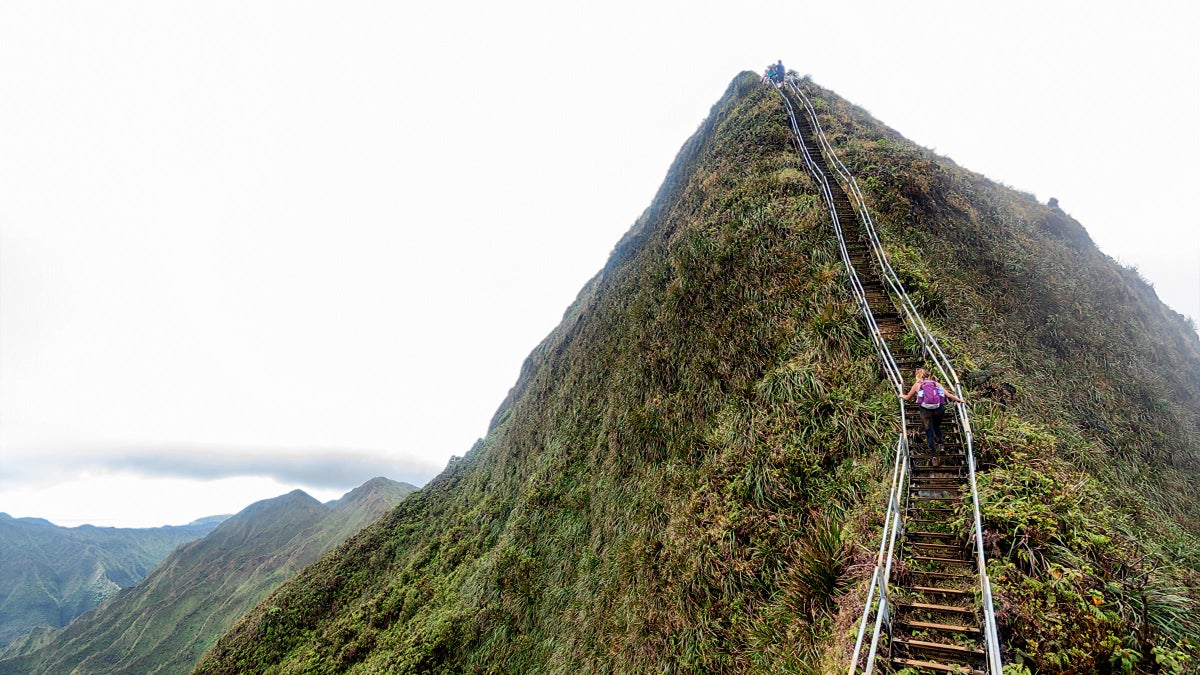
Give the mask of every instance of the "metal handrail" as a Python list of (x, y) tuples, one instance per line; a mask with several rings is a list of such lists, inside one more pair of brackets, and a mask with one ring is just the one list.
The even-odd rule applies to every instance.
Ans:
[[(942, 380), (951, 383), (958, 397), (962, 399), (962, 386), (950, 360), (945, 354), (908, 295), (889, 261), (856, 180), (839, 158), (827, 138), (811, 103), (793, 79), (789, 78), (786, 85), (804, 105), (819, 145), (844, 183), (868, 235), (869, 245), (886, 284), (894, 298), (899, 299), (903, 316), (911, 331), (920, 338), (923, 352), (929, 357)], [(968, 409), (965, 404), (956, 404), (959, 412), (957, 418), (965, 438), (968, 475), (972, 498), (973, 532), (983, 608), (987, 664), (989, 672), (999, 675), (1002, 671), (999, 653), (999, 642), (989, 578), (986, 569), (973, 447), (973, 436)], [(793, 128), (809, 162), (809, 158), (789, 103), (788, 108)], [(850, 667), (851, 675), (855, 669), (863, 636), (861, 628)], [(886, 601), (881, 601), (874, 640), (878, 641), (878, 625), (886, 608)], [(868, 659), (867, 674), (872, 671), (875, 648), (873, 643)], [(870, 608), (871, 594), (869, 594), (862, 621), (864, 627)], [(841, 230), (835, 214), (834, 218), (840, 244), (844, 247)], [(889, 496), (889, 514), (894, 500)], [(888, 528), (885, 524), (884, 539), (888, 537)], [(887, 594), (885, 587), (881, 592), (881, 598)], [(893, 537), (898, 528), (891, 528)]]
[[(868, 618), (877, 589), (876, 619), (867, 661), (867, 675), (872, 672), (880, 635), (886, 621), (890, 630), (890, 625), (888, 588), (897, 539), (903, 528), (902, 509), (900, 495), (905, 491), (910, 466), (905, 405), (899, 401), (899, 425), (897, 453), (882, 536), (864, 613), (861, 621), (851, 665), (852, 672), (861, 652)], [(903, 394), (903, 376), (876, 322), (865, 293), (848, 251), (837, 210), (832, 188), (806, 147), (793, 106), (780, 88), (780, 95), (785, 105), (793, 133), (809, 171), (815, 178), (829, 209), (842, 259), (850, 280), (852, 293), (860, 307), (885, 370), (897, 394)]]
[(786, 106), (792, 128), (805, 161), (818, 181), (818, 186), (829, 207), (838, 243), (840, 253), (850, 279), (852, 293), (860, 307), (868, 324), (870, 334), (878, 354), (884, 362), (884, 368), (898, 393), (903, 393), (903, 377), (870, 310), (866, 295), (851, 261), (834, 203), (833, 193), (826, 177), (816, 167), (815, 162), (804, 145), (794, 111), (789, 101), (780, 90), (780, 95)]
[(961, 394), (961, 384), (954, 368), (911, 301), (884, 250), (876, 229), (856, 180), (839, 158), (827, 138), (811, 103), (799, 88), (792, 81), (788, 85), (804, 105), (814, 128), (814, 135), (825, 154), (829, 157), (835, 171), (849, 187), (848, 193), (852, 200), (869, 237), (871, 248), (885, 281), (895, 296), (901, 300), (901, 309), (909, 323), (916, 327), (915, 331), (922, 340), (923, 351), (929, 355), (944, 380), (953, 383), (956, 394)]

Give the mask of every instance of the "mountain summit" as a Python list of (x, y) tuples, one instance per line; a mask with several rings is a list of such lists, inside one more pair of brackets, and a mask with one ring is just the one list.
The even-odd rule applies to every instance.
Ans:
[[(683, 147), (650, 207), (617, 244), (606, 266), (586, 284), (558, 327), (532, 352), (484, 438), (426, 487), (262, 601), (205, 655), (196, 672), (587, 673), (846, 672), (875, 556), (894, 448), (896, 393), (881, 377), (878, 360), (851, 294), (827, 210), (797, 151), (776, 89), (743, 72)], [(1200, 641), (1194, 586), (1200, 570), (1200, 342), (1188, 322), (1162, 305), (1144, 281), (1100, 252), (1071, 217), (924, 150), (813, 82), (802, 81), (823, 127), (862, 186), (895, 269), (965, 379), (983, 464), (984, 535), (1005, 659), (1047, 673), (1186, 668)]]

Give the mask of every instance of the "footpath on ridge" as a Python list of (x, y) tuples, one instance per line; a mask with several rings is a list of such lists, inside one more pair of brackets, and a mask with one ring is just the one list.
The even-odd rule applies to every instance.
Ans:
[[(927, 673), (986, 673), (984, 642), (986, 624), (976, 591), (980, 584), (970, 540), (954, 533), (949, 522), (956, 508), (971, 496), (967, 470), (967, 456), (957, 406), (948, 406), (943, 426), (945, 434), (944, 451), (934, 460), (926, 443), (918, 405), (915, 400), (904, 405), (908, 454), (907, 483), (899, 510), (899, 542), (881, 613), (885, 633), (870, 649), (865, 669), (870, 673), (876, 653), (895, 670), (908, 668)], [(909, 330), (885, 284), (869, 242), (870, 235), (824, 155), (815, 130), (806, 115), (791, 113), (807, 107), (795, 82), (780, 88), (798, 145), (814, 178), (828, 187), (825, 194), (850, 267), (865, 303), (861, 301), (868, 330), (876, 332), (887, 353), (881, 352), (882, 368), (907, 383), (926, 361), (902, 347), (903, 342), (922, 343), (904, 337)], [(851, 664), (851, 674), (861, 665)]]

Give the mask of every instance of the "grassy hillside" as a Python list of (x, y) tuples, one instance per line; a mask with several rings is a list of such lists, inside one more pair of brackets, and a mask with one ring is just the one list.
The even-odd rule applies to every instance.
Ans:
[[(1044, 672), (1150, 672), (1194, 668), (1200, 634), (1200, 404), (1200, 345), (1193, 325), (1162, 304), (1136, 270), (1124, 268), (1096, 248), (1082, 226), (1059, 208), (1003, 187), (912, 144), (836, 96), (809, 83), (828, 134), (865, 191), (893, 263), (936, 331), (944, 336), (974, 398), (984, 460), (994, 465), (983, 479), (984, 514), (1010, 657)], [(1193, 657), (1188, 666), (1179, 651)]]
[(15, 518), (0, 512), (0, 649), (35, 627), (61, 627), (122, 589), (135, 585), (180, 544), (202, 537), (213, 530), (218, 522), (195, 523), (187, 526), (152, 528), (122, 528), (83, 526), (72, 528), (60, 527), (42, 519)]
[(49, 638), (41, 635), (42, 648), (17, 658), (0, 661), (0, 673), (189, 673), (205, 650), (244, 613), (296, 572), (399, 503), (414, 487), (377, 477), (338, 500), (325, 506), (301, 491), (257, 503), (225, 521), (208, 536), (180, 547), (138, 585), (125, 591)]
[[(823, 205), (792, 147), (777, 95), (744, 72), (681, 151), (654, 201), (526, 364), (485, 438), (424, 489), (263, 601), (207, 654), (196, 672), (461, 672), (465, 673), (828, 672), (844, 668), (878, 532), (895, 406), (850, 301)], [(1097, 672), (1125, 660), (1141, 671), (1186, 658), (1198, 632), (1188, 613), (1197, 569), (1196, 493), (1198, 348), (1195, 336), (1132, 274), (1097, 252), (1073, 220), (914, 146), (827, 92), (818, 92), (825, 121), (867, 188), (898, 264), (971, 384), (989, 463), (987, 517), (1009, 659), (1049, 672)], [(1085, 340), (1108, 358), (1129, 359), (1129, 368), (1109, 373), (1110, 394), (1080, 373), (1072, 340)], [(1130, 407), (1130, 390), (1153, 396)], [(1134, 466), (1154, 480), (1128, 480)], [(1126, 303), (1114, 308), (1103, 297), (1112, 292)]]

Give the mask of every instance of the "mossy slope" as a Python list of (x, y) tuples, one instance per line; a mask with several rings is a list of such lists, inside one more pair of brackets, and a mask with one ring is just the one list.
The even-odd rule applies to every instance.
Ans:
[[(655, 201), (616, 247), (606, 267), (586, 285), (558, 328), (533, 351), (484, 440), (396, 510), (309, 568), (254, 609), (206, 655), (197, 672), (461, 672), (465, 673), (816, 672), (842, 668), (870, 565), (893, 438), (894, 396), (885, 386), (848, 294), (823, 205), (793, 150), (776, 93), (743, 72), (680, 153)], [(1184, 485), (1197, 457), (1196, 340), (1127, 274), (1098, 253), (1069, 219), (913, 146), (825, 91), (818, 105), (848, 159), (863, 176), (900, 266), (971, 383), (967, 396), (979, 400), (984, 450), (1000, 478), (986, 484), (997, 503), (1009, 490), (1029, 503), (1049, 498), (1046, 518), (1068, 519), (1091, 498), (1112, 505), (1111, 517), (1073, 522), (1066, 553), (1128, 562), (1135, 552), (1090, 543), (1110, 529), (1166, 519), (1172, 532), (1160, 541), (1195, 545), (1195, 493), (1132, 510), (1112, 501), (1139, 490), (1105, 467), (1141, 462), (1163, 487)], [(1088, 326), (1080, 339), (1138, 341), (1137, 354), (1156, 354), (1164, 338), (1172, 350), (1163, 362), (1131, 370), (1119, 386), (1151, 392), (1176, 438), (1145, 438), (1144, 450), (1123, 455), (1090, 428), (1062, 416), (1096, 387), (1063, 363), (1054, 331), (1031, 335), (1036, 292), (1093, 310), (1103, 303), (1072, 275), (1032, 261), (997, 284), (974, 236), (1006, 241), (991, 219), (1017, 229), (1031, 257), (1068, 248), (1129, 290), (1118, 337)], [(1009, 540), (1034, 541), (1014, 517), (988, 511), (1003, 593), (1006, 637), (1044, 664), (1056, 658), (1030, 647), (1020, 622), (1025, 581), (1040, 578)], [(1033, 488), (1004, 473), (1018, 453), (1037, 451), (1057, 482)], [(1126, 413), (1096, 404), (1085, 410), (1117, 435)], [(938, 196), (927, 173), (970, 185), (969, 195)], [(1037, 407), (1013, 404), (1012, 391), (1041, 392)], [(1147, 339), (1127, 322), (1136, 315), (1161, 336)], [(1090, 456), (1089, 473), (1065, 462), (1079, 455)], [(1118, 619), (1100, 641), (1129, 626)]]

